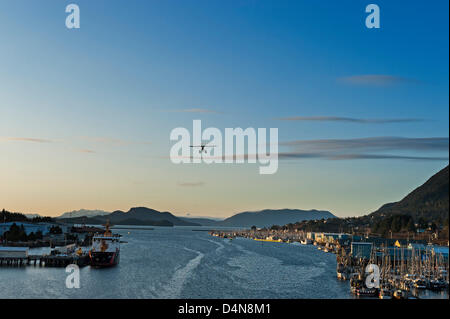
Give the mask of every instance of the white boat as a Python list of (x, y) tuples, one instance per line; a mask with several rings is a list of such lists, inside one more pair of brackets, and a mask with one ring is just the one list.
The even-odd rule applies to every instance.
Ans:
[(305, 240), (301, 240), (301, 244), (305, 245), (309, 245), (313, 243), (312, 242), (310, 239), (303, 239)]

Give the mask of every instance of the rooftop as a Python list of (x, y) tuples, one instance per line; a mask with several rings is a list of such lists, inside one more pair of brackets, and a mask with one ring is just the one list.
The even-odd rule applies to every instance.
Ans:
[(27, 247), (0, 247), (0, 251), (8, 251), (6, 252), (15, 251), (24, 251), (24, 252), (28, 251), (29, 248)]

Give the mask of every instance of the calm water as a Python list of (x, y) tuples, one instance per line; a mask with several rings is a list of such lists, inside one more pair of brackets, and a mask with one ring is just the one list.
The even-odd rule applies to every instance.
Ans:
[(238, 238), (231, 241), (210, 236), (204, 231), (194, 231), (188, 227), (158, 228), (152, 230), (114, 230), (123, 235), (122, 240), (128, 242), (121, 245), (121, 261), (117, 267), (106, 269), (92, 269), (88, 267), (81, 268), (81, 287), (77, 289), (67, 289), (65, 283), (67, 274), (64, 268), (42, 268), (31, 266), (19, 268), (0, 267), (0, 298), (351, 298), (348, 282), (337, 281), (335, 271), (335, 255), (319, 251), (312, 246), (302, 246), (290, 244), (261, 242)]

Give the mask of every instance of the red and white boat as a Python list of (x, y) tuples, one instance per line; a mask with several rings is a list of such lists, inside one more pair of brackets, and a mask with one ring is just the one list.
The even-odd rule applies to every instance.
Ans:
[(114, 266), (118, 264), (120, 259), (120, 235), (112, 234), (109, 228), (109, 222), (107, 222), (105, 231), (103, 235), (94, 235), (93, 237), (92, 246), (89, 252), (91, 266), (96, 267), (109, 267)]

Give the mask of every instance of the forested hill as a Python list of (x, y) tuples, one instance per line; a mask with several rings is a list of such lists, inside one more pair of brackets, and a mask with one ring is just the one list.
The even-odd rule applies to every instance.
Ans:
[(436, 222), (442, 222), (449, 218), (449, 165), (427, 180), (424, 184), (418, 187), (404, 198), (398, 202), (386, 204), (376, 211), (369, 215), (374, 217), (395, 215), (410, 215), (416, 222), (420, 219)]

